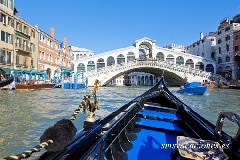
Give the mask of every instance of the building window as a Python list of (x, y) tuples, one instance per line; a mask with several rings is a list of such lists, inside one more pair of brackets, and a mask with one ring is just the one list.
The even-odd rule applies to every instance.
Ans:
[(204, 53), (202, 51), (202, 57), (204, 57)]
[(23, 64), (26, 68), (27, 66), (27, 57), (25, 56), (23, 56)]
[(218, 64), (221, 64), (222, 62), (222, 58), (220, 56), (218, 59)]
[(211, 54), (211, 58), (214, 59), (215, 59), (215, 52), (212, 52)]
[(218, 33), (219, 36), (221, 34), (221, 30), (219, 30)]
[(225, 32), (229, 31), (230, 30), (230, 26), (229, 26), (225, 28)]
[(218, 39), (218, 44), (220, 44), (222, 42), (221, 39)]
[(230, 45), (226, 44), (226, 49), (228, 53), (229, 51), (229, 46)]
[(5, 43), (6, 39), (6, 35), (4, 31), (1, 31), (1, 41), (4, 41)]
[(33, 30), (31, 30), (31, 35), (34, 39), (35, 37), (35, 31)]
[(31, 43), (30, 46), (31, 53), (32, 52), (36, 51), (35, 50), (35, 44)]
[(0, 63), (4, 63), (5, 65), (6, 61), (6, 51), (4, 50), (0, 50)]
[(16, 53), (16, 65), (19, 65), (19, 55), (20, 54)]
[(230, 56), (226, 56), (226, 62), (230, 62)]
[(23, 32), (28, 35), (28, 27), (26, 26), (24, 26)]
[(225, 41), (229, 41), (230, 40), (230, 36), (228, 34), (225, 38)]
[(9, 50), (7, 53), (7, 64), (11, 64), (11, 54), (12, 54)]
[(6, 15), (2, 13), (0, 13), (0, 22), (2, 22), (2, 24), (6, 25)]
[(16, 22), (16, 30), (20, 31), (21, 33), (22, 31), (22, 24), (18, 22)]
[(49, 40), (49, 43), (50, 47), (54, 47), (52, 45), (52, 40)]
[(12, 44), (13, 42), (13, 36), (10, 34), (6, 32), (2, 31), (1, 32), (1, 41), (3, 41), (7, 43)]
[(14, 28), (14, 20), (12, 18), (8, 17), (8, 25)]
[(7, 33), (6, 34), (6, 43), (13, 44), (13, 36), (11, 34)]
[(218, 48), (219, 54), (221, 54), (221, 47)]

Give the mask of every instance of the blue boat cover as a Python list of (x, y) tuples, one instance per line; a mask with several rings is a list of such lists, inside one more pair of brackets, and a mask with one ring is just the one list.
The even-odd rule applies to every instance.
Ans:
[(192, 82), (190, 83), (186, 83), (184, 86), (184, 88), (190, 88), (197, 87), (201, 86), (201, 83), (199, 82)]
[(171, 160), (171, 154), (175, 149), (169, 146), (168, 147), (165, 145), (169, 145), (176, 144), (176, 134), (169, 132), (165, 133), (165, 132), (154, 131), (145, 129), (141, 129), (141, 130), (137, 135), (137, 139), (135, 139), (132, 143), (132, 147), (131, 149), (127, 151), (128, 159), (133, 160)]
[(162, 121), (158, 120), (154, 120), (141, 118), (140, 121), (136, 122), (136, 124), (141, 126), (148, 127), (156, 129), (161, 129), (173, 131), (183, 132), (183, 131), (177, 124), (170, 122)]
[(149, 116), (156, 117), (162, 119), (176, 120), (180, 120), (181, 119), (177, 117), (176, 114), (172, 113), (163, 112), (159, 112), (145, 109), (144, 111), (143, 109), (143, 111), (138, 114), (140, 114), (144, 116)]

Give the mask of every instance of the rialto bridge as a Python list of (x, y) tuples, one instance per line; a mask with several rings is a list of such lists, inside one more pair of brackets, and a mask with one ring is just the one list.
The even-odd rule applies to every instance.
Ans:
[(151, 39), (147, 38), (142, 38), (144, 39), (137, 40), (132, 46), (125, 48), (114, 50), (100, 54), (94, 55), (96, 56), (82, 58), (74, 62), (74, 72), (84, 75), (88, 80), (88, 85), (91, 87), (96, 79), (100, 80), (101, 85), (106, 85), (113, 79), (124, 74), (134, 72), (145, 72), (154, 74), (159, 75), (163, 74), (167, 82), (172, 83), (179, 84), (183, 82), (186, 77), (190, 81), (200, 81), (207, 80), (211, 74), (216, 74), (216, 66), (214, 61), (197, 56), (182, 52), (157, 46), (155, 41)]

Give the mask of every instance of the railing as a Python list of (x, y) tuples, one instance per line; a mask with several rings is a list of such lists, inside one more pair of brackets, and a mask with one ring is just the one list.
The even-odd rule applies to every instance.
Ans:
[(15, 44), (16, 48), (17, 49), (22, 50), (26, 52), (30, 52), (29, 53), (31, 52), (31, 48), (28, 46), (23, 44), (17, 43)]
[(130, 68), (138, 66), (146, 66), (163, 68), (171, 70), (185, 73), (189, 73), (197, 76), (204, 77), (208, 78), (211, 74), (211, 73), (196, 69), (192, 68), (187, 68), (186, 66), (182, 65), (174, 64), (169, 62), (163, 61), (153, 60), (150, 60), (146, 61), (133, 61), (125, 63), (109, 66), (101, 68), (96, 71), (89, 71), (88, 74), (89, 77), (98, 75), (107, 73), (112, 72), (119, 70), (124, 70), (122, 69)]

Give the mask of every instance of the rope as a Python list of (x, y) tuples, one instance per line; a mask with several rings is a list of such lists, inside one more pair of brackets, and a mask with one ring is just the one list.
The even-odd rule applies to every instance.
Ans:
[[(4, 158), (6, 160), (19, 160), (28, 158), (34, 153), (42, 151), (40, 150), (47, 147), (48, 145), (53, 143), (53, 140), (48, 140), (45, 142), (43, 142), (38, 145), (34, 147), (30, 150), (27, 150), (20, 154), (14, 155)], [(83, 98), (83, 99), (77, 109), (75, 109), (71, 117), (70, 118), (71, 121), (73, 121), (75, 120), (78, 113), (80, 113), (82, 107), (84, 113), (85, 112), (86, 112), (87, 107), (91, 107), (90, 99), (90, 95), (85, 95)], [(98, 108), (98, 105), (96, 96), (96, 92), (98, 91), (100, 84), (100, 83), (97, 79), (94, 84), (93, 91), (92, 89), (92, 94), (94, 98), (94, 106)]]
[(81, 109), (82, 108), (83, 108), (83, 112), (85, 112), (87, 107), (90, 103), (90, 95), (88, 95), (84, 96), (84, 97), (78, 108), (77, 107), (70, 118), (71, 121), (74, 121), (75, 120), (78, 113), (80, 113)]
[(48, 140), (48, 141), (41, 143), (38, 145), (32, 148), (31, 150), (27, 150), (21, 153), (21, 154), (9, 156), (10, 157), (3, 158), (6, 160), (19, 160), (28, 158), (34, 153), (42, 151), (40, 150), (47, 147), (48, 145), (53, 143), (53, 140)]

